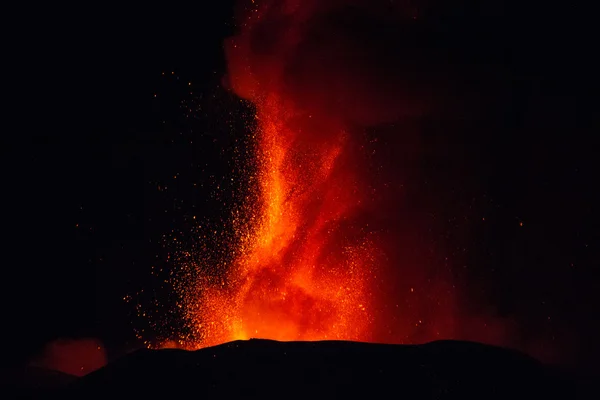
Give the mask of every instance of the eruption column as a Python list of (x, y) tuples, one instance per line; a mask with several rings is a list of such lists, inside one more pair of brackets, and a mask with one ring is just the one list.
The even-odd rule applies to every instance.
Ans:
[[(313, 122), (314, 117), (297, 111), (277, 93), (272, 93), (257, 104), (259, 125), (257, 134), (258, 192), (247, 209), (254, 213), (249, 226), (239, 231), (241, 238), (236, 258), (222, 286), (202, 287), (200, 312), (191, 318), (200, 328), (202, 345), (211, 345), (231, 340), (257, 337), (281, 340), (309, 340), (332, 339), (366, 340), (369, 317), (366, 282), (373, 264), (372, 245), (361, 228), (345, 223), (360, 204), (360, 198), (351, 158), (345, 157), (350, 145), (343, 128), (329, 121)], [(314, 132), (305, 133), (305, 129), (334, 129), (322, 138)]]

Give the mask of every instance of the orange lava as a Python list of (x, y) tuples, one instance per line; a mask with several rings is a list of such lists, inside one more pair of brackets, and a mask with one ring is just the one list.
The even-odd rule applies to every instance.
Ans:
[(295, 113), (281, 106), (281, 98), (275, 92), (258, 104), (258, 194), (248, 207), (252, 214), (250, 226), (240, 226), (238, 233), (241, 237), (236, 259), (221, 284), (202, 286), (199, 299), (192, 297), (191, 302), (199, 301), (199, 308), (193, 308), (189, 317), (199, 339), (192, 346), (199, 347), (254, 337), (282, 340), (315, 340), (330, 339), (367, 340), (370, 317), (365, 283), (374, 263), (372, 245), (364, 235), (351, 237), (352, 229), (343, 226), (343, 221), (360, 202), (352, 167), (343, 156), (347, 143), (345, 132), (341, 127), (328, 126), (336, 131), (325, 140), (306, 140), (290, 122)]
[[(205, 347), (233, 340), (256, 337), (279, 340), (312, 340), (335, 339), (365, 341), (369, 339), (372, 317), (368, 280), (376, 265), (377, 248), (373, 245), (372, 234), (352, 217), (360, 209), (364, 191), (358, 178), (356, 158), (350, 156), (358, 145), (349, 138), (343, 119), (323, 112), (314, 114), (288, 94), (284, 80), (283, 64), (279, 61), (286, 48), (294, 47), (294, 29), (271, 49), (278, 55), (266, 64), (252, 54), (251, 35), (253, 26), (270, 7), (264, 2), (265, 8), (248, 8), (250, 17), (242, 25), (242, 32), (226, 44), (229, 67), (229, 80), (234, 92), (255, 104), (258, 125), (255, 132), (253, 158), (255, 185), (242, 208), (243, 219), (236, 220), (232, 243), (224, 244), (234, 247), (233, 255), (217, 274), (201, 274), (185, 278), (192, 281), (191, 288), (183, 289), (183, 306), (189, 333), (178, 345), (187, 348)], [(261, 76), (257, 76), (245, 66), (257, 62), (263, 66)]]
[[(233, 215), (219, 227), (212, 220), (202, 226), (192, 249), (185, 248), (169, 276), (179, 302), (167, 312), (147, 312), (151, 328), (158, 332), (152, 340), (169, 340), (160, 347), (200, 348), (251, 337), (281, 340), (349, 340), (408, 344), (443, 339), (471, 340), (514, 347), (518, 344), (518, 328), (511, 316), (499, 315), (493, 305), (488, 308), (486, 288), (471, 280), (466, 268), (478, 258), (469, 252), (471, 225), (466, 225), (474, 213), (458, 200), (459, 187), (441, 182), (446, 173), (439, 172), (448, 164), (450, 178), (459, 173), (437, 128), (437, 121), (456, 121), (462, 119), (464, 93), (453, 77), (462, 77), (462, 65), (436, 65), (447, 57), (412, 41), (430, 28), (416, 26), (410, 2), (376, 2), (364, 0), (239, 0), (238, 34), (224, 43), (229, 73), (223, 81), (238, 97), (253, 104), (256, 112), (249, 153), (239, 147), (235, 187)], [(240, 205), (238, 191), (246, 196)], [(224, 192), (228, 208), (232, 203)], [(150, 336), (142, 331), (140, 339)]]

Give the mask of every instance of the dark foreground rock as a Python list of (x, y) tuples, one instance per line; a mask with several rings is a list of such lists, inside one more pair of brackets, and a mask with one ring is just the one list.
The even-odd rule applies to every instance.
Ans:
[(61, 395), (66, 391), (64, 390), (79, 378), (75, 376), (67, 374), (61, 372), (33, 366), (28, 366), (20, 368), (2, 369), (0, 372), (0, 398), (4, 399), (21, 398), (28, 398), (53, 397)]
[(82, 399), (132, 398), (143, 399), (193, 398), (206, 399), (264, 398), (283, 399), (387, 398), (410, 399), (522, 399), (577, 398), (575, 390), (563, 376), (555, 374), (535, 360), (514, 351), (474, 343), (445, 341), (413, 346), (373, 344), (350, 342), (280, 342), (260, 340), (234, 342), (193, 352), (178, 350), (142, 350), (128, 355), (113, 363), (74, 382), (61, 394), (61, 398)]

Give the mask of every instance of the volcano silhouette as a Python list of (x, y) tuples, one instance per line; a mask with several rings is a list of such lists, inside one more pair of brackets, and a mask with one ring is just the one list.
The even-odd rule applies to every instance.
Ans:
[(62, 396), (70, 398), (102, 399), (118, 396), (143, 399), (176, 398), (182, 396), (210, 399), (249, 398), (297, 399), (370, 398), (443, 399), (503, 399), (517, 395), (521, 398), (574, 398), (574, 390), (567, 378), (554, 373), (550, 368), (519, 352), (471, 342), (441, 341), (420, 345), (392, 345), (337, 341), (307, 342), (286, 342), (252, 339), (248, 341), (237, 341), (195, 351), (171, 349), (157, 350), (141, 350), (130, 354), (78, 380), (66, 388)]

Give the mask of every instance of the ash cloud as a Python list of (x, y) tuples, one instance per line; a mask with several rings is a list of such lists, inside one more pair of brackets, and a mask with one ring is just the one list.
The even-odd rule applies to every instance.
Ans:
[(474, 195), (487, 185), (474, 174), (479, 154), (471, 155), (463, 144), (485, 135), (511, 110), (519, 61), (511, 58), (524, 53), (525, 44), (513, 48), (517, 35), (508, 33), (513, 28), (504, 17), (503, 1), (468, 2), (346, 1), (290, 1), (241, 2), (238, 34), (227, 41), (225, 47), (229, 68), (228, 83), (239, 96), (259, 104), (270, 92), (283, 93), (290, 109), (300, 113), (298, 127), (303, 128), (303, 141), (310, 132), (328, 139), (329, 126), (343, 126), (356, 135), (357, 142), (364, 131), (372, 130), (375, 138), (366, 148), (374, 157), (349, 161), (364, 184), (364, 193), (374, 193), (362, 203), (361, 215), (352, 216), (385, 233), (378, 240), (389, 261), (385, 279), (375, 284), (373, 291), (378, 299), (376, 319), (385, 323), (373, 325), (373, 336), (378, 341), (410, 343), (441, 339), (467, 339), (524, 348), (532, 347), (520, 339), (520, 325), (526, 318), (498, 312), (484, 289), (494, 277), (481, 278), (465, 268), (475, 229), (473, 222), (482, 218), (472, 206)]
[[(226, 46), (230, 69), (230, 83), (239, 95), (255, 101), (275, 86), (282, 86), (295, 106), (310, 114), (326, 114), (336, 116), (348, 123), (364, 126), (394, 122), (401, 119), (427, 116), (464, 118), (474, 114), (482, 105), (483, 96), (487, 99), (505, 96), (507, 77), (505, 71), (484, 59), (489, 51), (493, 57), (493, 50), (469, 48), (468, 35), (477, 35), (465, 30), (460, 38), (449, 35), (443, 25), (439, 23), (440, 13), (452, 19), (450, 13), (436, 6), (437, 14), (431, 12), (431, 5), (416, 5), (410, 1), (389, 2), (355, 1), (297, 1), (263, 2), (255, 9), (246, 4), (241, 34), (233, 38)], [(479, 56), (473, 56), (473, 50), (479, 51)]]

